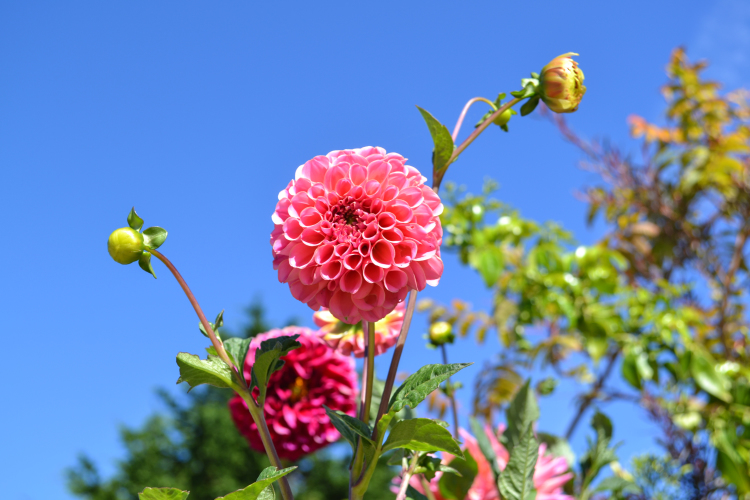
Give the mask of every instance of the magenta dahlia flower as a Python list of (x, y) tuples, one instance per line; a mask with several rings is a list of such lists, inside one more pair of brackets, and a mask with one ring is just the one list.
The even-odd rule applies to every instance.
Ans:
[(395, 153), (387, 153), (382, 148), (366, 147), (361, 149), (337, 151), (311, 159), (297, 169), (295, 177), (280, 194), (273, 217), (275, 227), (271, 235), (275, 269), (281, 283), (288, 283), (293, 296), (315, 310), (326, 306), (335, 317), (349, 324), (382, 319), (405, 298), (409, 290), (423, 290), (427, 284), (436, 285), (444, 271), (440, 255), (442, 230), (439, 218), (444, 206), (435, 192), (423, 183), (427, 180), (414, 168), (405, 164), (406, 159)]
[[(320, 335), (330, 346), (343, 355), (353, 355), (358, 358), (364, 357), (364, 336), (362, 322), (355, 325), (346, 324), (339, 320), (326, 308), (313, 314), (313, 320), (320, 329)], [(403, 321), (405, 310), (404, 302), (400, 302), (396, 308), (375, 324), (375, 338), (374, 355), (379, 355), (385, 352), (397, 342)]]
[[(541, 444), (533, 478), (534, 484), (537, 491), (536, 500), (574, 500), (572, 496), (563, 493), (563, 485), (573, 477), (566, 461), (563, 457), (555, 457), (546, 453), (546, 444)], [(477, 463), (478, 471), (465, 500), (501, 500), (490, 464), (484, 457), (475, 438), (464, 430), (460, 429), (461, 436), (464, 440), (464, 450), (469, 452)], [(497, 458), (497, 464), (500, 470), (505, 470), (510, 455), (489, 427), (486, 427), (486, 434), (495, 451)], [(435, 500), (446, 500), (439, 492), (438, 482), (442, 474), (440, 471), (430, 483), (430, 488)], [(412, 477), (409, 484), (424, 495), (424, 490), (419, 477)], [(443, 453), (443, 462), (447, 464), (454, 456)], [(501, 424), (498, 429), (499, 434), (504, 431), (505, 426)]]
[[(272, 439), (281, 458), (296, 460), (337, 440), (339, 436), (326, 414), (323, 405), (354, 416), (356, 408), (357, 378), (353, 359), (337, 353), (321, 340), (318, 334), (310, 329), (299, 327), (286, 327), (258, 335), (251, 342), (244, 369), (248, 381), (257, 349), (262, 341), (280, 336), (300, 334), (298, 340), (302, 345), (282, 358), (285, 362), (283, 368), (271, 376), (265, 403), (265, 415)], [(263, 452), (264, 448), (260, 435), (244, 400), (236, 395), (228, 404), (235, 424), (254, 450)]]

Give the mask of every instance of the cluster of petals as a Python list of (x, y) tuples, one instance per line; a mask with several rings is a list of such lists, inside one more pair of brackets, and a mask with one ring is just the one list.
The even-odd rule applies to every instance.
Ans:
[[(575, 500), (572, 496), (564, 494), (562, 486), (573, 477), (565, 458), (552, 456), (546, 453), (546, 444), (542, 443), (539, 448), (538, 457), (533, 477), (534, 485), (537, 491), (536, 500)], [(500, 500), (500, 496), (491, 466), (482, 453), (475, 438), (464, 430), (460, 429), (461, 436), (464, 440), (464, 451), (470, 453), (477, 463), (478, 471), (465, 500)], [(498, 440), (491, 428), (487, 427), (485, 431), (497, 457), (497, 464), (500, 470), (504, 470), (507, 465), (509, 457), (508, 451)], [(438, 485), (442, 473), (438, 472), (429, 485), (435, 500), (446, 500), (441, 494)], [(421, 481), (418, 477), (412, 477), (409, 484), (423, 494), (425, 493)], [(444, 454), (443, 463), (447, 463), (453, 459), (452, 455)], [(501, 424), (498, 430), (500, 435), (503, 431), (505, 426)]]
[[(281, 458), (296, 460), (336, 441), (340, 436), (329, 420), (323, 405), (354, 416), (356, 408), (357, 378), (353, 359), (337, 353), (321, 340), (317, 332), (301, 327), (286, 327), (258, 335), (252, 340), (244, 368), (246, 378), (250, 380), (250, 371), (255, 358), (255, 352), (262, 341), (282, 336), (298, 335), (301, 346), (282, 358), (285, 362), (283, 368), (271, 376), (265, 403), (265, 414), (271, 437)], [(239, 396), (235, 396), (229, 403), (232, 418), (239, 431), (244, 435), (253, 449), (263, 452), (264, 448), (257, 426), (250, 415), (245, 401)]]
[(435, 192), (423, 183), (427, 180), (400, 155), (373, 146), (358, 149), (337, 151), (309, 160), (297, 169), (295, 177), (280, 194), (272, 218), (275, 226), (270, 238), (274, 260), (273, 264), (280, 282), (287, 283), (293, 296), (316, 310), (325, 306), (338, 319), (349, 324), (382, 319), (404, 300), (409, 290), (423, 290), (427, 284), (436, 285), (443, 272), (440, 250), (442, 230), (439, 218), (444, 206)]
[[(362, 323), (351, 325), (338, 320), (327, 308), (323, 308), (313, 314), (313, 320), (320, 329), (320, 335), (329, 345), (338, 352), (347, 356), (351, 354), (358, 358), (365, 357), (365, 342)], [(384, 353), (397, 342), (405, 314), (405, 302), (401, 302), (381, 320), (375, 322), (375, 330), (374, 355), (376, 356)]]

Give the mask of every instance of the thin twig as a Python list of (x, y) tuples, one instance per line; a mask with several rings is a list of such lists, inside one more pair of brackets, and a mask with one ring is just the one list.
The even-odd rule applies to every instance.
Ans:
[(610, 375), (614, 367), (616, 361), (620, 353), (620, 349), (616, 349), (609, 355), (607, 364), (604, 370), (597, 380), (589, 393), (585, 395), (577, 412), (573, 420), (567, 430), (565, 436), (567, 440), (570, 440), (583, 415), (597, 396), (602, 388), (606, 380)]

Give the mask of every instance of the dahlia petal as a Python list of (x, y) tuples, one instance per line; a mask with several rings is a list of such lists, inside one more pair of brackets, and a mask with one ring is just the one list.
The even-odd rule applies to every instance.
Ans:
[(390, 170), (390, 166), (385, 162), (381, 160), (376, 160), (369, 164), (367, 168), (368, 172), (368, 180), (374, 180), (382, 184), (386, 179)]
[(339, 180), (344, 178), (347, 174), (342, 166), (336, 165), (327, 170), (324, 179), (324, 184), (327, 190), (334, 191), (337, 183)]
[(434, 257), (426, 261), (422, 261), (418, 262), (421, 266), (425, 273), (425, 276), (428, 284), (432, 286), (437, 286), (437, 282), (438, 283), (443, 271), (443, 264), (442, 260), (438, 257)]
[(400, 269), (395, 268), (388, 271), (385, 276), (384, 280), (384, 284), (386, 289), (391, 292), (396, 292), (405, 287), (407, 283), (407, 275)]
[[(393, 264), (395, 256), (395, 251), (393, 245), (386, 240), (382, 239), (376, 242), (372, 247), (370, 258), (373, 264), (386, 269), (390, 268)], [(295, 268), (295, 267), (293, 262), (292, 264)]]
[(384, 230), (390, 229), (396, 226), (397, 221), (395, 215), (389, 212), (383, 212), (378, 215), (378, 224), (381, 229)]
[(362, 185), (367, 179), (367, 171), (366, 167), (362, 165), (357, 164), (350, 167), (349, 175), (351, 182), (355, 185)]
[(321, 267), (321, 276), (326, 280), (334, 280), (338, 278), (341, 274), (343, 270), (343, 266), (340, 261), (329, 261)]
[(292, 267), (299, 268), (303, 268), (310, 264), (315, 253), (315, 248), (304, 244), (296, 243), (289, 253), (289, 262)]
[(419, 206), (423, 203), (424, 199), (424, 194), (423, 196), (422, 191), (419, 187), (414, 186), (403, 189), (401, 189), (396, 199), (406, 202), (412, 209)]
[(340, 283), (340, 287), (342, 291), (354, 294), (358, 292), (362, 283), (362, 277), (360, 273), (356, 271), (350, 270), (343, 274)]
[(395, 199), (395, 198), (398, 194), (399, 191), (397, 187), (393, 186), (388, 186), (388, 187), (384, 189), (382, 195), (381, 194), (382, 198), (385, 202), (390, 202), (390, 201)]

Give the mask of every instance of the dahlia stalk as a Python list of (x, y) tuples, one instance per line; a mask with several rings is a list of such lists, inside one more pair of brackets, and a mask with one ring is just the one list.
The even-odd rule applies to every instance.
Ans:
[[(207, 319), (197, 300), (184, 279), (174, 265), (163, 255), (154, 249), (147, 250), (159, 259), (172, 273), (180, 285), (199, 318), (201, 324), (218, 355), (230, 369), (240, 388), (239, 394), (247, 403), (247, 408), (256, 425), (265, 450), (271, 464), (278, 469), (283, 469), (281, 461), (273, 442), (262, 408), (258, 406), (248, 387), (244, 377), (229, 357), (222, 343), (217, 337), (211, 324)], [(282, 496), (284, 500), (293, 500), (293, 495), (286, 477), (282, 477), (279, 481)]]

